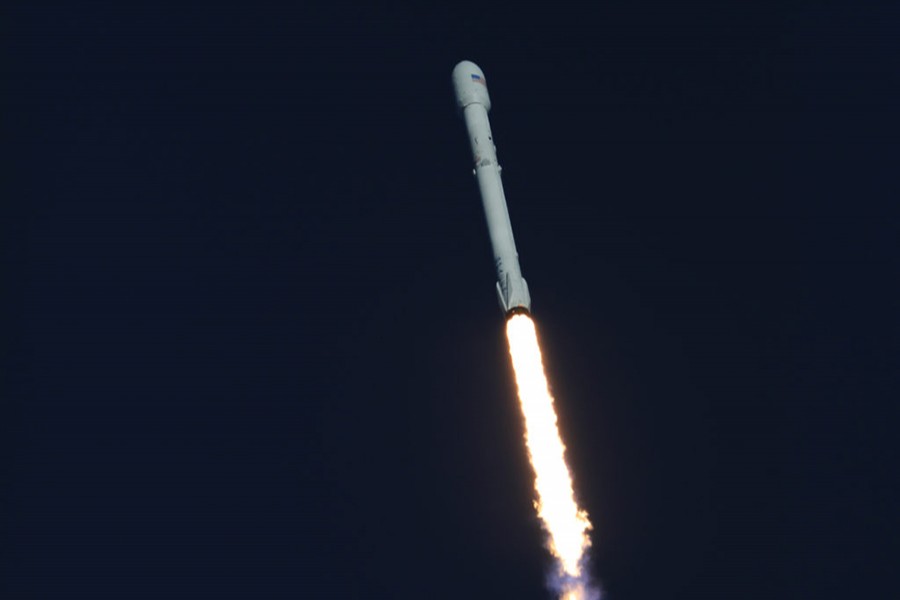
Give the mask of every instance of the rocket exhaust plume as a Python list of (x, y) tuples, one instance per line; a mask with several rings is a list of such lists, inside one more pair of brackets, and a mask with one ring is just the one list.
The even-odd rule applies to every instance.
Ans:
[(507, 322), (507, 335), (525, 426), (525, 439), (529, 457), (535, 476), (536, 510), (548, 535), (548, 547), (557, 564), (556, 584), (562, 600), (588, 600), (599, 597), (597, 591), (591, 588), (584, 566), (586, 552), (591, 543), (587, 533), (591, 528), (586, 512), (578, 507), (574, 497), (572, 481), (564, 456), (565, 447), (559, 435), (553, 401), (545, 374), (534, 322), (527, 314), (514, 314)]

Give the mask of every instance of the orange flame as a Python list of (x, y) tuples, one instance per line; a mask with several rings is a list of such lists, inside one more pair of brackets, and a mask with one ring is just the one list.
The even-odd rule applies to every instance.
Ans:
[(563, 580), (569, 582), (563, 585), (562, 600), (578, 600), (588, 597), (586, 578), (582, 573), (584, 554), (591, 544), (587, 533), (592, 527), (585, 511), (579, 508), (574, 497), (572, 480), (564, 457), (565, 447), (558, 432), (556, 416), (544, 369), (534, 324), (529, 316), (520, 314), (510, 318), (507, 324), (507, 334), (521, 407), (525, 422), (525, 440), (530, 460), (535, 474), (536, 510), (548, 535), (548, 547), (557, 562)]

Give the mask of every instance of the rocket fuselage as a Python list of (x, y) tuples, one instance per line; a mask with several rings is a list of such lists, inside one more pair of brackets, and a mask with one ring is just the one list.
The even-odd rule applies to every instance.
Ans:
[(454, 68), (452, 78), (457, 101), (466, 124), (474, 161), (474, 170), (482, 200), (495, 262), (498, 297), (502, 309), (507, 316), (517, 312), (531, 312), (531, 302), (527, 284), (522, 276), (501, 178), (500, 169), (487, 113), (491, 105), (483, 72), (478, 66), (469, 61), (462, 61)]

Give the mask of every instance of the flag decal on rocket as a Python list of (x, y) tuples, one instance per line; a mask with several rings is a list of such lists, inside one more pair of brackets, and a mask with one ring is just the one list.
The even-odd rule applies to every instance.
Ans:
[(472, 73), (471, 76), (472, 81), (475, 82), (479, 83), (483, 85), (486, 85), (484, 79), (484, 78), (477, 74)]

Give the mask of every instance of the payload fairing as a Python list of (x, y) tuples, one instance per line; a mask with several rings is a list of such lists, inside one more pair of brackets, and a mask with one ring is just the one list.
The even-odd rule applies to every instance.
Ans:
[(501, 174), (488, 116), (491, 105), (484, 74), (478, 66), (469, 61), (462, 61), (453, 69), (452, 78), (457, 102), (466, 124), (474, 160), (474, 169), (482, 200), (495, 261), (498, 297), (502, 309), (507, 316), (531, 310), (531, 300), (527, 284), (522, 276), (501, 179)]

